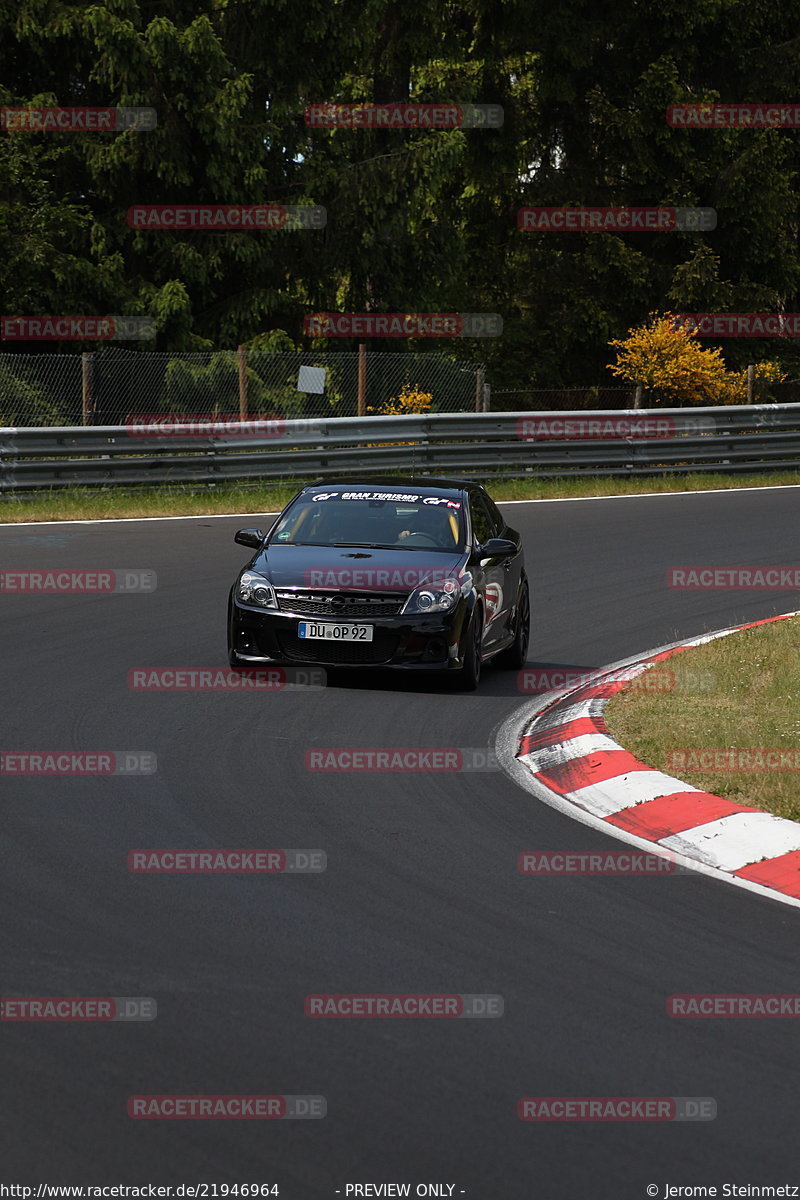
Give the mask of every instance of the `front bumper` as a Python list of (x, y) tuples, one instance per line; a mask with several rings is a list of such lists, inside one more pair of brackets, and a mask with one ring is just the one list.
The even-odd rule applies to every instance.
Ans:
[[(373, 642), (334, 642), (298, 638), (298, 622), (323, 619), (271, 611), (258, 611), (231, 601), (230, 647), (242, 662), (267, 662), (288, 665), (312, 664), (350, 668), (391, 667), (437, 670), (459, 669), (463, 664), (461, 656), (461, 639), (471, 606), (463, 598), (451, 612), (410, 616), (363, 618), (352, 623), (373, 625)], [(341, 623), (340, 619), (329, 617), (325, 623)]]

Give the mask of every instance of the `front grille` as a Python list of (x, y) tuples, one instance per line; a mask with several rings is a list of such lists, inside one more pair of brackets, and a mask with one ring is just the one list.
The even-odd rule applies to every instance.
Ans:
[(325, 617), (331, 619), (341, 619), (389, 616), (399, 615), (405, 601), (405, 596), (390, 595), (390, 596), (330, 591), (277, 591), (277, 599), (281, 611), (303, 615)]
[(294, 634), (278, 630), (276, 634), (281, 654), (286, 658), (309, 662), (335, 664), (375, 664), (388, 662), (396, 652), (399, 640), (398, 635), (383, 631), (375, 630), (373, 642), (349, 643), (336, 642), (319, 639), (302, 639)]

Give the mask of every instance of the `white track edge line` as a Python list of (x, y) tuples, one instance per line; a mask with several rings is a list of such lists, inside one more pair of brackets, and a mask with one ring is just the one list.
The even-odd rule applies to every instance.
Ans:
[(645, 493), (626, 493), (598, 496), (544, 498), (495, 501), (499, 504), (554, 503), (577, 502), (592, 500), (607, 500), (653, 498), (664, 497), (712, 495), (730, 493), (735, 494), (743, 492), (763, 492), (777, 490), (795, 489), (799, 484), (767, 485), (750, 485), (742, 487), (698, 489)]
[(32, 526), (49, 525), (63, 526), (74, 524), (128, 523), (164, 521), (199, 520), (277, 515), (281, 510), (270, 510), (262, 512), (226, 513), (200, 513), (188, 515), (139, 517), (133, 518), (101, 518), (16, 522), (0, 522), (0, 528), (23, 528)]

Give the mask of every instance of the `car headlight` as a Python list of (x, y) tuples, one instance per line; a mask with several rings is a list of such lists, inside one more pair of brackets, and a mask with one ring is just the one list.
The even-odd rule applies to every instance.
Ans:
[(237, 599), (246, 604), (267, 609), (277, 609), (278, 605), (272, 584), (265, 577), (254, 571), (246, 570), (241, 575), (238, 582), (236, 591)]
[(455, 607), (460, 597), (468, 593), (472, 586), (472, 576), (465, 572), (459, 579), (449, 578), (442, 581), (419, 586), (410, 594), (402, 610), (402, 614), (420, 614), (450, 611)]

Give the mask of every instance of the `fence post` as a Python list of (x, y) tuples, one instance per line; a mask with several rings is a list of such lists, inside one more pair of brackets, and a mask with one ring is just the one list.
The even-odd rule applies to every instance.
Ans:
[(92, 390), (92, 362), (93, 356), (92, 352), (85, 352), (81, 354), (82, 376), (82, 426), (89, 426), (92, 422), (93, 405)]
[(247, 350), (245, 344), (240, 344), (237, 351), (238, 361), (239, 416), (240, 420), (245, 420), (248, 415), (247, 365)]
[(747, 404), (753, 404), (754, 384), (754, 364), (749, 364), (747, 367)]
[(360, 343), (358, 353), (358, 403), (357, 416), (364, 416), (366, 412), (366, 383), (367, 375), (366, 352), (366, 343)]
[(485, 372), (483, 368), (479, 368), (476, 373), (475, 411), (477, 413), (483, 411), (484, 393), (484, 384)]
[(641, 409), (642, 385), (637, 385), (635, 392), (633, 404), (633, 409)]
[(485, 380), (483, 387), (483, 403), (482, 412), (489, 412), (491, 408), (491, 386), (489, 382)]

